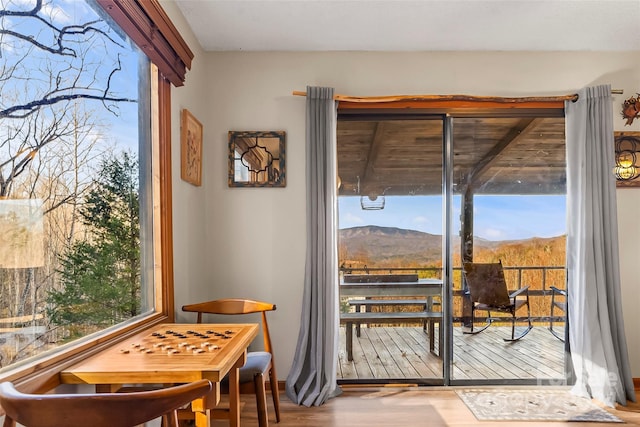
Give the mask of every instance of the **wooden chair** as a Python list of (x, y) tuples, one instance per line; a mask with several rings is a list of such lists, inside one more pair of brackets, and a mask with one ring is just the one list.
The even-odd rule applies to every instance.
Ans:
[[(532, 328), (530, 311), (528, 286), (523, 287), (511, 293), (508, 291), (501, 262), (497, 263), (463, 263), (463, 270), (464, 277), (469, 290), (471, 301), (471, 330), (464, 332), (474, 334), (485, 330), (495, 319), (491, 317), (491, 311), (503, 312), (511, 314), (511, 338), (504, 341), (516, 341), (525, 336)], [(515, 333), (516, 311), (526, 305), (527, 307), (528, 328), (516, 337)], [(474, 331), (475, 315), (477, 310), (487, 311), (487, 321), (484, 326)]]
[[(259, 427), (268, 427), (268, 422), (265, 387), (265, 378), (268, 374), (273, 401), (276, 422), (280, 422), (280, 407), (278, 383), (273, 352), (267, 320), (266, 312), (276, 310), (276, 306), (270, 303), (244, 299), (221, 299), (217, 300), (183, 306), (182, 310), (186, 312), (197, 312), (197, 323), (202, 323), (202, 317), (203, 313), (223, 315), (240, 315), (254, 313), (261, 313), (264, 351), (248, 352), (246, 364), (239, 370), (240, 393), (255, 394), (258, 413)], [(228, 393), (228, 377), (221, 382), (221, 388)], [(215, 409), (212, 416), (216, 417)]]
[[(549, 329), (552, 334), (557, 338), (563, 342), (565, 341), (565, 335), (558, 332), (553, 329), (554, 315), (554, 309), (559, 309), (564, 312), (566, 318), (567, 304), (566, 298), (567, 296), (567, 292), (554, 286), (551, 286), (552, 294), (550, 313), (550, 320)], [(565, 297), (558, 300), (557, 297)], [(566, 326), (566, 319), (565, 324)]]
[(158, 390), (130, 393), (58, 394), (28, 394), (19, 392), (11, 382), (0, 383), (0, 405), (5, 412), (4, 427), (15, 427), (17, 422), (26, 427), (86, 427), (132, 427), (163, 416), (164, 425), (178, 427), (177, 409), (203, 396), (213, 390), (210, 380), (201, 380), (196, 382)]

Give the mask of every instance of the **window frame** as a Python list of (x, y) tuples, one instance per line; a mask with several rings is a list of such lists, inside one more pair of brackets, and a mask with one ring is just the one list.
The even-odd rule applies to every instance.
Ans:
[(171, 130), (171, 84), (181, 87), (184, 83), (186, 69), (190, 67), (193, 55), (157, 0), (95, 0), (115, 21), (151, 60), (151, 142), (153, 146), (154, 165), (158, 168), (152, 177), (154, 196), (154, 244), (155, 263), (160, 264), (154, 269), (155, 309), (153, 313), (122, 325), (117, 326), (62, 350), (7, 371), (0, 376), (0, 381), (11, 381), (23, 391), (32, 393), (45, 392), (60, 385), (59, 372), (69, 366), (94, 354), (111, 345), (155, 324), (174, 321), (174, 305), (172, 207)]

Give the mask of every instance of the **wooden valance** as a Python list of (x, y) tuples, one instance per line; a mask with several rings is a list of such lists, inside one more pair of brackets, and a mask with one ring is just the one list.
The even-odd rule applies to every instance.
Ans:
[(97, 0), (97, 2), (131, 38), (158, 68), (159, 72), (175, 86), (182, 86), (185, 80), (186, 70), (190, 68), (194, 55), (157, 0)]
[[(486, 108), (504, 109), (509, 108), (530, 108), (563, 109), (565, 101), (577, 101), (578, 95), (572, 94), (557, 96), (511, 97), (460, 95), (399, 95), (364, 97), (360, 97), (336, 94), (333, 99), (340, 102), (339, 109), (344, 110), (373, 109), (382, 107), (390, 109), (423, 108), (477, 108), (480, 103)], [(300, 96), (307, 96), (305, 91), (293, 91), (293, 95)], [(612, 93), (622, 93), (622, 90), (612, 90)]]
[[(398, 102), (401, 101), (471, 101), (511, 103), (530, 102), (554, 102), (570, 100), (574, 101), (578, 99), (578, 95), (576, 94), (548, 97), (506, 97), (484, 96), (462, 95), (397, 95), (364, 97), (360, 97), (335, 94), (333, 100), (360, 103)], [(300, 91), (293, 91), (293, 95), (300, 96), (306, 96), (306, 92)]]

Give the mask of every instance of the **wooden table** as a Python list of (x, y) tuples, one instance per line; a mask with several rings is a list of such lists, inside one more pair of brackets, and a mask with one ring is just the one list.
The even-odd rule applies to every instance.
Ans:
[(213, 391), (204, 398), (194, 401), (191, 406), (197, 427), (210, 427), (210, 410), (218, 404), (220, 399), (220, 381), (229, 373), (230, 426), (236, 427), (240, 426), (240, 413), (238, 369), (245, 364), (247, 348), (258, 333), (258, 324), (161, 324), (148, 329), (112, 346), (97, 354), (62, 371), (60, 375), (62, 383), (79, 384), (96, 384), (96, 391), (115, 391), (124, 384), (165, 384), (186, 383), (202, 379), (209, 379), (214, 385)]
[(426, 297), (429, 301), (435, 296), (441, 296), (442, 292), (442, 280), (438, 279), (419, 279), (418, 281), (408, 282), (377, 282), (351, 283), (341, 282), (339, 287), (340, 291), (340, 296), (344, 297), (349, 296), (363, 296), (367, 297), (380, 296), (401, 296)]
[[(426, 303), (423, 313), (428, 321), (430, 350), (434, 350), (434, 322), (438, 322), (440, 335), (438, 356), (442, 357), (442, 333), (443, 329), (441, 312), (435, 312), (433, 308), (434, 303), (433, 298), (438, 297), (442, 298), (443, 281), (439, 279), (422, 279), (410, 281), (374, 281), (376, 276), (374, 274), (371, 281), (355, 282), (347, 282), (341, 281), (339, 287), (340, 297), (411, 297), (424, 299)], [(352, 330), (353, 318), (346, 319), (341, 315), (341, 323), (346, 323), (346, 347), (348, 355), (348, 360), (352, 360)], [(386, 313), (389, 317), (385, 319), (375, 318), (370, 321), (374, 323), (383, 320), (387, 322), (403, 321), (402, 316), (420, 315), (420, 313), (401, 313)], [(357, 336), (359, 336), (360, 323), (365, 323), (369, 314), (363, 313), (358, 315), (359, 321), (355, 322), (357, 330)], [(379, 313), (378, 317), (385, 317), (384, 313)], [(351, 305), (358, 305), (354, 300)], [(346, 316), (354, 316), (350, 314)]]

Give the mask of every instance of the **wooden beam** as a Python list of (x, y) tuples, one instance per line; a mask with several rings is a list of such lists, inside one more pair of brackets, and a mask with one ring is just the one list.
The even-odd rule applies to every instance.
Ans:
[(520, 139), (529, 134), (542, 119), (538, 118), (537, 119), (527, 118), (519, 121), (517, 125), (510, 129), (510, 131), (488, 152), (485, 155), (468, 174), (466, 181), (471, 189), (480, 187), (483, 182), (482, 178), (490, 168), (490, 166), (498, 160), (508, 146), (515, 143)]
[(376, 127), (367, 157), (367, 163), (365, 167), (365, 171), (360, 183), (360, 196), (375, 196), (382, 195), (384, 190), (380, 188), (380, 186), (375, 184), (375, 178), (376, 174), (374, 166), (376, 162), (383, 144), (384, 140), (385, 126), (385, 122), (378, 122)]

